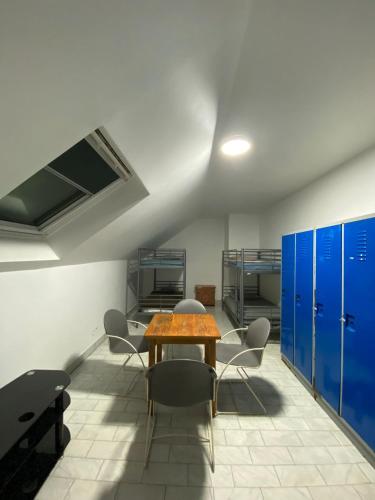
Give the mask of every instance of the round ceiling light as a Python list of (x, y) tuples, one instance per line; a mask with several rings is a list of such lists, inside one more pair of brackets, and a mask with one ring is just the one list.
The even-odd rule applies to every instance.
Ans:
[(249, 151), (252, 147), (251, 143), (245, 139), (241, 138), (232, 138), (221, 145), (221, 150), (224, 155), (231, 156), (236, 156), (241, 155)]

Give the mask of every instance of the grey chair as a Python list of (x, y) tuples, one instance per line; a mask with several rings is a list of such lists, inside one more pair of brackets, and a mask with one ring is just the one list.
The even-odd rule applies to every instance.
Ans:
[(146, 368), (140, 353), (148, 352), (149, 348), (148, 343), (144, 336), (145, 335), (129, 335), (128, 322), (147, 329), (146, 325), (134, 320), (128, 320), (123, 313), (117, 310), (111, 309), (106, 312), (104, 316), (104, 328), (109, 341), (109, 347), (111, 352), (115, 354), (128, 354), (123, 366), (126, 367), (126, 365), (135, 353), (141, 361), (142, 369), (138, 371), (127, 391), (125, 395), (129, 394), (134, 387), (140, 374), (145, 373)]
[[(249, 391), (255, 398), (265, 414), (267, 413), (265, 408), (261, 401), (254, 391), (250, 384), (248, 375), (245, 369), (256, 369), (260, 367), (262, 362), (264, 350), (269, 337), (271, 326), (269, 320), (265, 318), (258, 318), (246, 328), (240, 328), (227, 332), (217, 344), (216, 349), (216, 357), (217, 361), (226, 364), (218, 380), (216, 388), (217, 392), (216, 397), (218, 401), (218, 394), (219, 386), (225, 372), (229, 366), (236, 366), (239, 375)], [(234, 332), (242, 332), (246, 333), (245, 343), (241, 344), (227, 343), (221, 342), (225, 337)]]
[[(213, 434), (212, 425), (212, 403), (215, 399), (216, 390), (215, 386), (217, 377), (214, 368), (200, 361), (177, 359), (160, 362), (148, 369), (146, 374), (147, 384), (148, 413), (146, 434), (145, 457), (145, 467), (147, 467), (152, 441), (161, 438), (176, 436), (193, 437), (202, 442), (208, 442), (210, 446), (211, 464), (213, 472), (215, 467)], [(166, 434), (154, 436), (156, 413), (156, 403), (172, 407), (186, 407), (206, 403), (208, 409), (207, 436), (188, 434)]]
[(173, 313), (176, 314), (207, 314), (207, 310), (205, 308), (202, 303), (194, 299), (184, 299), (180, 301), (179, 301), (174, 308)]
[[(207, 310), (205, 308), (202, 303), (194, 299), (184, 299), (179, 301), (174, 308), (173, 313), (176, 314), (207, 314)], [(167, 350), (167, 355), (169, 358), (170, 350), (170, 345), (168, 345)], [(173, 356), (173, 345), (172, 347), (172, 358)], [(184, 354), (183, 357), (187, 357), (189, 356)], [(184, 348), (180, 346), (180, 350)]]

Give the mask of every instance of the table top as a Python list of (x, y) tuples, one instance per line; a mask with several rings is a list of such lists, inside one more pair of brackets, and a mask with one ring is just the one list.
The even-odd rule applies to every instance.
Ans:
[(149, 339), (157, 339), (176, 338), (180, 339), (185, 338), (200, 340), (217, 340), (221, 338), (221, 335), (214, 317), (210, 314), (155, 314), (145, 333), (145, 337)]

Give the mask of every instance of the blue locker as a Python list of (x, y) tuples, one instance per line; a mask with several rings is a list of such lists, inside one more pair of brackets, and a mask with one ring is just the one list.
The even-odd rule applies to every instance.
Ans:
[(316, 281), (315, 304), (315, 389), (338, 413), (340, 402), (341, 368), (341, 331), (342, 301), (342, 225), (337, 225), (316, 230)]
[(313, 230), (296, 234), (296, 268), (295, 291), (295, 365), (303, 376), (311, 383), (312, 381), (312, 343), (313, 321)]
[(282, 236), (282, 265), (281, 288), (281, 351), (286, 358), (294, 365), (294, 308), (295, 286), (295, 234)]
[(375, 399), (374, 395), (375, 379), (375, 218), (345, 224), (344, 229), (344, 314), (345, 322), (344, 326), (342, 408), (342, 416), (372, 449), (375, 449)]

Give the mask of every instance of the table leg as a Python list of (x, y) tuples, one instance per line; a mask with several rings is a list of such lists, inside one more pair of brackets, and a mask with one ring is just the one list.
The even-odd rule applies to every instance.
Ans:
[(155, 342), (153, 341), (149, 341), (149, 367), (153, 366), (155, 363)]
[(209, 342), (209, 359), (208, 363), (214, 368), (216, 368), (216, 342), (215, 340)]
[(204, 349), (205, 349), (204, 357), (205, 363), (210, 364), (210, 344), (211, 343), (207, 342), (203, 345), (205, 345)]
[[(215, 340), (208, 342), (206, 345), (208, 349), (208, 364), (209, 364), (214, 368), (216, 368), (216, 340)], [(216, 401), (213, 401), (212, 406), (212, 413), (213, 417), (215, 417), (217, 408)]]
[(157, 362), (161, 362), (162, 360), (162, 345), (163, 344), (159, 343), (156, 345), (157, 349)]

